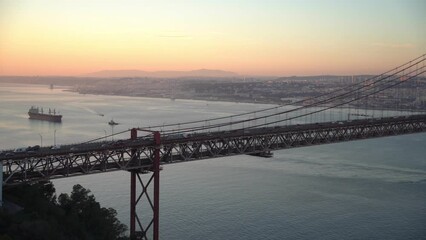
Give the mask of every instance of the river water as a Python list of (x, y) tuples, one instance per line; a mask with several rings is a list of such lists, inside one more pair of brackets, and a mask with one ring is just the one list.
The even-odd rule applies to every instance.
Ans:
[[(160, 216), (160, 239), (410, 239), (426, 239), (426, 134), (416, 134), (293, 149), (274, 152), (274, 157), (267, 159), (248, 156), (238, 156), (167, 165), (161, 173)], [(155, 125), (224, 116), (266, 108), (272, 105), (161, 99), (76, 94), (59, 88), (51, 90), (48, 86), (0, 83), (0, 150), (39, 144), (46, 145), (74, 143), (123, 131), (133, 127)], [(128, 226), (129, 220), (129, 186), (130, 174), (122, 171), (53, 180), (58, 193), (71, 191), (73, 185), (78, 183), (91, 190), (99, 202), (105, 207), (111, 207), (117, 210), (119, 219)], [(63, 122), (59, 124), (28, 119), (27, 112), (31, 105), (55, 108), (63, 114)], [(120, 124), (112, 128), (106, 123), (112, 119)], [(121, 135), (114, 138), (130, 137)]]

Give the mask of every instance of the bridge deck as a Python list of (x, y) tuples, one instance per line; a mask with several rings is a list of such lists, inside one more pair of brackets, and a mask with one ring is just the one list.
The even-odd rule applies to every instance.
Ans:
[(128, 139), (124, 140), (87, 143), (62, 146), (58, 149), (42, 148), (36, 151), (19, 153), (7, 151), (0, 156), (3, 166), (4, 184), (18, 184), (23, 182), (44, 180), (118, 170), (138, 169), (142, 172), (148, 172), (152, 168), (154, 148), (160, 147), (161, 163), (166, 164), (203, 159), (257, 153), (267, 151), (364, 139), (422, 132), (426, 132), (426, 115), (411, 115), (413, 116), (391, 117), (385, 118), (305, 124), (262, 128), (243, 129), (231, 131), (206, 132), (187, 134), (174, 134), (163, 136), (161, 140), (161, 146), (156, 146), (151, 137), (143, 137), (132, 140)]

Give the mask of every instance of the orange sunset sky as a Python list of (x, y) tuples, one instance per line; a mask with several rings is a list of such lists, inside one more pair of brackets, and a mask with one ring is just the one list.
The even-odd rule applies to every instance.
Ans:
[(18, 0), (0, 0), (0, 75), (80, 75), (101, 70), (135, 69), (148, 71), (167, 70), (220, 69), (246, 75), (290, 75), (379, 73), (425, 53), (426, 49), (426, 1), (418, 0), (302, 1), (247, 0), (243, 1), (209, 0), (189, 1), (112, 1)]

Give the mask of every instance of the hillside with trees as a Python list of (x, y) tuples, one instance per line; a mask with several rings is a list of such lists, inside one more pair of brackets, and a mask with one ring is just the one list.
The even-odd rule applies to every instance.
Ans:
[(55, 188), (51, 182), (38, 183), (22, 185), (4, 190), (4, 197), (10, 207), (4, 207), (0, 211), (0, 239), (9, 240), (22, 240), (26, 239), (41, 240), (49, 239), (61, 240), (102, 240), (129, 239), (125, 235), (128, 228), (116, 218), (116, 212), (114, 209), (101, 207), (89, 190), (78, 184), (74, 186), (70, 195), (66, 194), (60, 194), (58, 198), (55, 192)]

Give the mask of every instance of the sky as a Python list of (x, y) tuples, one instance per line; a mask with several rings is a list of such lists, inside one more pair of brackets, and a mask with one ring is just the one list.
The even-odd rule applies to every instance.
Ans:
[(336, 74), (344, 75), (361, 74), (378, 74), (426, 53), (426, 0), (300, 0), (296, 1), (282, 0), (160, 0), (156, 1), (134, 0), (0, 0), (0, 75), (68, 75), (75, 76), (102, 70), (136, 69), (148, 71), (171, 70), (218, 69), (235, 72), (244, 75), (271, 75), (278, 76)]

